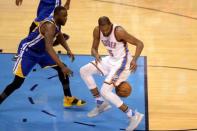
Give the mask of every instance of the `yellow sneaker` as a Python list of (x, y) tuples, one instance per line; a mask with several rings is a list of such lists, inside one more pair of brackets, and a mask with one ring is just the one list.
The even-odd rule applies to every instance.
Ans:
[(77, 99), (76, 97), (64, 97), (63, 104), (64, 107), (79, 106), (83, 106), (87, 103), (83, 100)]

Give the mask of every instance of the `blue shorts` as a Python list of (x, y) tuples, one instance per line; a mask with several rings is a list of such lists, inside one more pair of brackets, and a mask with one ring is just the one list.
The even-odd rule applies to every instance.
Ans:
[(14, 74), (20, 77), (24, 77), (23, 78), (29, 74), (29, 73), (36, 64), (39, 64), (42, 68), (49, 67), (57, 66), (55, 62), (49, 55), (47, 52), (45, 52), (41, 54), (36, 54), (36, 52), (29, 50), (28, 50), (24, 52), (22, 56), (19, 56), (17, 60), (13, 69)]
[(56, 7), (61, 5), (61, 0), (50, 0), (53, 2), (49, 2), (41, 0), (38, 7), (37, 12), (37, 19), (36, 17), (34, 21), (36, 22), (40, 22), (51, 15), (53, 15), (53, 12), (55, 8)]

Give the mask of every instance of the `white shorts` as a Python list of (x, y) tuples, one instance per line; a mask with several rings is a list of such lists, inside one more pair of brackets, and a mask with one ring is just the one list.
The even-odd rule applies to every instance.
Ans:
[(129, 71), (130, 65), (130, 63), (132, 59), (132, 57), (129, 53), (128, 56), (125, 57), (117, 60), (113, 59), (109, 56), (103, 57), (101, 61), (102, 62), (96, 63), (95, 61), (89, 62), (94, 65), (100, 73), (101, 75), (106, 76), (105, 83), (110, 84), (114, 84), (114, 86), (118, 86), (121, 82), (126, 81), (129, 76), (131, 73), (130, 69)]

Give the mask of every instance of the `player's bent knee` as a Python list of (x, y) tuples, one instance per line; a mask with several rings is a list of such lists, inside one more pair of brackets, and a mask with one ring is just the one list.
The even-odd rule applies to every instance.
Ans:
[(91, 75), (92, 73), (92, 69), (90, 64), (89, 64), (82, 66), (80, 69), (80, 75), (83, 76)]
[(80, 75), (83, 76), (84, 76), (86, 71), (86, 67), (84, 66), (80, 68)]
[(83, 67), (81, 67), (80, 70), (80, 75), (82, 79), (86, 79), (87, 73), (85, 76), (86, 69)]

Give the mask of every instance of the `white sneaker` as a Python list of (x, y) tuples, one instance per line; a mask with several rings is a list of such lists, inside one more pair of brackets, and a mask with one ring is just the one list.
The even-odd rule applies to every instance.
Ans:
[(111, 108), (111, 105), (107, 102), (104, 101), (101, 105), (97, 106), (86, 115), (89, 117), (94, 117), (103, 112)]
[(133, 131), (136, 127), (137, 129), (137, 127), (141, 121), (144, 115), (145, 114), (142, 114), (136, 111), (134, 116), (131, 117), (130, 120), (129, 126), (126, 128), (126, 131)]

